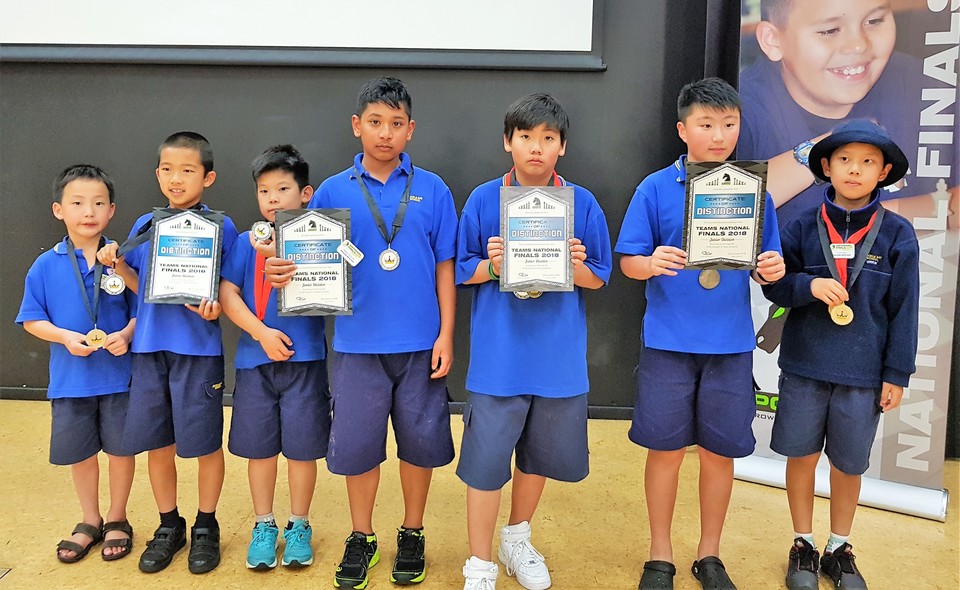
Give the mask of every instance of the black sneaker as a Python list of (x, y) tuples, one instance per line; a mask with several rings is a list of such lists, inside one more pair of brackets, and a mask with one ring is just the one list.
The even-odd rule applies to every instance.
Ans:
[(191, 530), (191, 544), (188, 557), (188, 566), (191, 573), (197, 574), (206, 573), (213, 570), (219, 565), (221, 556), (220, 549), (220, 531), (219, 526), (213, 527), (201, 527), (193, 526)]
[(796, 537), (789, 553), (789, 564), (785, 580), (787, 588), (791, 590), (817, 590), (819, 586), (818, 572), (819, 560), (819, 553), (811, 544), (801, 537)]
[(156, 573), (166, 568), (171, 562), (176, 553), (186, 546), (186, 521), (181, 517), (179, 525), (172, 527), (160, 526), (155, 532), (153, 537), (147, 544), (147, 548), (140, 557), (139, 568), (144, 573)]
[(369, 584), (368, 570), (379, 562), (380, 556), (377, 543), (376, 534), (369, 535), (354, 531), (345, 541), (345, 549), (343, 557), (336, 571), (334, 582), (335, 587), (347, 587), (356, 590), (363, 590)]
[(829, 576), (833, 582), (835, 587), (839, 589), (866, 590), (867, 586), (864, 579), (855, 564), (855, 557), (852, 551), (852, 545), (845, 543), (832, 552), (824, 554), (820, 561), (820, 569), (822, 573)]
[(421, 583), (425, 578), (425, 537), (422, 530), (399, 528), (397, 538), (397, 553), (391, 577), (391, 582), (402, 585)]

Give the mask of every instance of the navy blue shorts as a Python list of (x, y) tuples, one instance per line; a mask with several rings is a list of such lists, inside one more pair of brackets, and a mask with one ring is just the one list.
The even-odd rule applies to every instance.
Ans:
[(463, 416), (464, 429), (457, 475), (469, 486), (475, 489), (491, 491), (500, 489), (511, 479), (511, 458), (516, 449), (516, 467), (525, 473), (542, 476), (561, 481), (574, 482), (584, 479), (589, 471), (587, 436), (587, 394), (564, 398), (548, 398), (529, 395), (502, 397), (470, 392)]
[(224, 375), (223, 357), (182, 355), (165, 351), (149, 353), (133, 353), (132, 358), (132, 377), (129, 408), (123, 444), (135, 453), (162, 448), (176, 443), (176, 454), (184, 458), (205, 456), (222, 448), (223, 428), (223, 410), (222, 403)]
[(445, 379), (430, 379), (432, 350), (391, 354), (358, 354), (334, 353), (331, 359), (331, 402), (332, 420), (327, 465), (331, 472), (341, 475), (360, 475), (376, 467), (386, 459), (386, 441), (388, 416), (393, 426), (400, 460), (424, 468), (440, 467), (451, 462), (454, 457), (446, 383)]
[(832, 465), (845, 474), (862, 475), (869, 466), (870, 450), (875, 438), (882, 411), (879, 404), (881, 389), (853, 387), (807, 378), (784, 372), (780, 378), (778, 403), (772, 432), (771, 450), (789, 457), (804, 457), (824, 450)]
[(629, 436), (632, 441), (651, 450), (674, 451), (694, 444), (720, 456), (731, 458), (745, 457), (753, 453), (756, 442), (751, 428), (756, 409), (752, 377), (752, 353), (718, 354), (701, 354), (666, 351), (643, 347), (637, 372), (637, 397)]
[(232, 454), (249, 459), (263, 459), (273, 457), (281, 453), (288, 459), (298, 461), (312, 461), (326, 456), (330, 427), (329, 394), (325, 359), (307, 362), (272, 362), (249, 369), (237, 369), (228, 447)]
[(128, 392), (119, 393), (80, 398), (56, 398), (51, 400), (52, 425), (51, 429), (50, 462), (55, 465), (72, 465), (88, 459), (102, 450), (108, 454), (116, 456), (127, 456), (132, 455), (123, 445), (123, 436), (128, 407), (129, 397)]

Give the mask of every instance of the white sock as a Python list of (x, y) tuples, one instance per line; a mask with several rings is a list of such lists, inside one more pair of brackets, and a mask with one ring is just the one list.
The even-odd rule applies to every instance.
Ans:
[(524, 521), (514, 525), (508, 525), (504, 526), (502, 532), (510, 535), (525, 536), (529, 536), (531, 529), (529, 522)]
[(471, 556), (468, 561), (469, 566), (477, 569), (484, 570), (488, 571), (493, 569), (497, 566), (491, 561), (486, 561), (479, 558), (475, 556)]
[(825, 547), (825, 553), (832, 553), (842, 545), (848, 542), (850, 536), (843, 536), (835, 534), (831, 531), (829, 539)]
[(795, 531), (794, 534), (794, 539), (798, 538), (802, 538), (808, 542), (816, 550), (816, 546), (813, 533), (799, 533)]
[(276, 525), (274, 514), (272, 512), (264, 515), (256, 515), (255, 520), (256, 524), (263, 523), (267, 523), (270, 525), (275, 527)]
[(297, 515), (291, 513), (289, 519), (288, 524), (288, 528), (292, 528), (293, 525), (298, 521), (304, 521), (304, 525), (309, 525), (308, 515)]

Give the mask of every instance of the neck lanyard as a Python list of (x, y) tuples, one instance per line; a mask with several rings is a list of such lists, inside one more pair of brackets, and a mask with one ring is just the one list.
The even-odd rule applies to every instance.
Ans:
[[(118, 249), (117, 258), (119, 258), (148, 240), (152, 237), (152, 231), (153, 219), (152, 217), (137, 231), (136, 235), (125, 241)], [(199, 203), (186, 209), (198, 211), (203, 209), (203, 205)]]
[[(880, 228), (885, 209), (881, 205), (874, 213), (866, 226), (853, 234), (845, 242), (841, 237), (828, 216), (826, 204), (822, 204), (821, 213), (818, 217), (818, 230), (822, 249), (832, 276), (846, 289), (850, 289), (865, 264), (866, 257), (872, 247)], [(848, 284), (847, 259), (843, 258), (834, 258), (830, 244), (856, 244), (866, 236), (855, 258), (853, 270), (851, 270)]]
[(261, 254), (257, 252), (256, 256), (254, 278), (254, 288), (255, 312), (258, 319), (262, 321), (264, 319), (268, 302), (272, 287), (267, 278), (265, 272), (265, 257)]
[[(94, 266), (94, 278), (93, 282), (94, 288), (92, 305), (87, 295), (85, 283), (81, 273), (79, 263), (75, 251), (75, 247), (71, 239), (68, 237), (66, 242), (67, 252), (69, 258), (79, 285), (82, 296), (90, 318), (95, 329), (97, 326), (98, 306), (100, 289), (100, 283), (103, 271), (103, 266), (98, 260)], [(98, 246), (98, 249), (105, 245), (105, 239), (101, 236)]]
[(413, 169), (408, 175), (406, 185), (392, 224), (392, 231), (388, 234), (384, 218), (376, 202), (370, 193), (356, 166), (353, 171), (365, 200), (382, 236), (386, 242), (389, 248), (396, 237), (403, 223), (409, 200), (413, 176)]
[[(503, 186), (514, 186), (512, 185), (520, 186), (516, 176), (516, 170), (513, 166), (510, 171), (503, 176)], [(553, 185), (554, 187), (566, 186), (566, 181), (554, 171), (552, 173)]]

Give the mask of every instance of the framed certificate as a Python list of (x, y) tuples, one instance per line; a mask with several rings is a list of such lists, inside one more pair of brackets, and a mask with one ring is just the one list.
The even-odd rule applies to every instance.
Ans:
[(198, 304), (202, 299), (216, 300), (218, 296), (224, 220), (223, 212), (207, 210), (154, 208), (150, 255), (147, 267), (146, 290), (144, 300), (149, 303), (188, 304)]
[(568, 241), (573, 236), (574, 212), (574, 188), (569, 186), (548, 186), (536, 187), (504, 186), (500, 188), (501, 234), (503, 240), (504, 252), (500, 270), (500, 291), (534, 293), (546, 291), (573, 291), (573, 268)]
[(277, 256), (295, 262), (297, 270), (290, 283), (278, 292), (278, 314), (282, 316), (301, 315), (352, 315), (352, 269), (340, 253), (341, 245), (350, 239), (350, 209), (339, 209), (302, 209), (277, 211), (275, 219)]
[(766, 198), (767, 163), (763, 161), (737, 161), (733, 162), (687, 162), (687, 169), (685, 213), (681, 248), (687, 253), (687, 268), (724, 270), (737, 269), (754, 269), (761, 246)]

